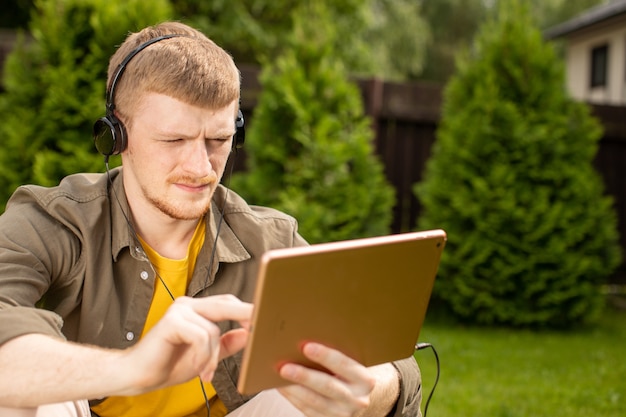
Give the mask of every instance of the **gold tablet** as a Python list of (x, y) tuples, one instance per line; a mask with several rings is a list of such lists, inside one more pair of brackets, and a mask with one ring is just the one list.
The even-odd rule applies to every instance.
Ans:
[(447, 234), (442, 229), (369, 238), (359, 239), (268, 251), (262, 258), (255, 295), (250, 338), (244, 351), (238, 387), (241, 393), (248, 394), (288, 384), (278, 373), (279, 368), (287, 362), (298, 363), (317, 369), (322, 369), (304, 357), (300, 350), (307, 341), (315, 341), (339, 350), (366, 366), (371, 366), (412, 356), (423, 323)]

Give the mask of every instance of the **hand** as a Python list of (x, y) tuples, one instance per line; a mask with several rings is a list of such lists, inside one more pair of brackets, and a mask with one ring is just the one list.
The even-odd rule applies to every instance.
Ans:
[[(247, 329), (252, 312), (252, 305), (241, 301), (232, 295), (220, 295), (198, 299), (183, 297), (177, 298), (164, 316), (136, 345), (127, 351), (128, 369), (132, 370), (136, 379), (134, 385), (140, 393), (184, 382), (198, 376), (205, 381), (211, 380), (219, 361), (241, 350), (245, 345), (248, 335)], [(215, 322), (223, 320), (236, 320), (244, 327), (221, 334)]]
[(370, 370), (337, 350), (332, 349), (316, 343), (307, 343), (302, 350), (307, 358), (329, 370), (332, 374), (327, 373), (291, 363), (283, 365), (280, 370), (280, 376), (296, 384), (277, 389), (281, 394), (306, 415), (310, 417), (323, 416), (355, 416), (367, 409), (370, 404), (370, 396), (376, 385), (376, 380)]

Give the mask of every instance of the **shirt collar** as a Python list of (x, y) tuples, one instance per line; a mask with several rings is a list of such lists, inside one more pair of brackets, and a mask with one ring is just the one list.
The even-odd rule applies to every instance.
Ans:
[[(251, 258), (251, 256), (234, 232), (225, 217), (228, 211), (224, 207), (230, 204), (227, 200), (229, 191), (226, 187), (219, 185), (213, 197), (212, 205), (211, 209), (207, 215), (207, 224), (211, 226), (207, 230), (207, 235), (205, 238), (205, 247), (207, 243), (207, 238), (211, 237), (211, 242), (215, 241), (215, 237), (219, 228), (219, 235), (217, 239), (217, 246), (216, 255), (219, 262), (225, 262), (229, 263), (240, 262)], [(209, 247), (213, 247), (212, 242)]]

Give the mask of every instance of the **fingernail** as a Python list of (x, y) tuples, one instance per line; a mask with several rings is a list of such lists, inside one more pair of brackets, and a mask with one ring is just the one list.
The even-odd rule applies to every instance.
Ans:
[(316, 343), (311, 342), (309, 343), (308, 343), (304, 346), (305, 352), (308, 355), (316, 355), (319, 353), (320, 349), (320, 345)]
[(296, 371), (294, 366), (289, 364), (286, 364), (282, 366), (280, 370), (280, 374), (285, 378), (289, 379), (293, 379), (296, 375)]

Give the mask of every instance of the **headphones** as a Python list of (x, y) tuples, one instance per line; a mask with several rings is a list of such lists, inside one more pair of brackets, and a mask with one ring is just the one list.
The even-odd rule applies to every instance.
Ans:
[[(181, 34), (169, 34), (150, 39), (137, 47), (127, 55), (117, 68), (107, 92), (106, 101), (106, 115), (95, 122), (93, 129), (93, 136), (95, 147), (104, 157), (107, 162), (110, 155), (117, 155), (126, 149), (127, 143), (127, 137), (126, 130), (123, 124), (114, 114), (115, 106), (114, 101), (115, 89), (116, 85), (131, 59), (140, 52), (149, 46), (157, 42), (174, 37), (185, 36)], [(245, 140), (244, 118), (243, 113), (239, 110), (235, 122), (236, 131), (233, 140), (233, 150), (242, 148)]]

